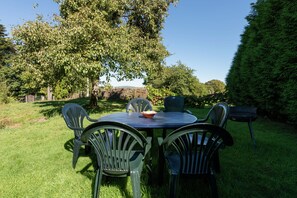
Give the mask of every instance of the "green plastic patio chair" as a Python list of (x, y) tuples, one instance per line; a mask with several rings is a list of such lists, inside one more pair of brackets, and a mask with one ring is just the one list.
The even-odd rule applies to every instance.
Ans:
[[(221, 127), (226, 128), (226, 126), (229, 115), (230, 110), (228, 104), (225, 102), (220, 102), (218, 103), (212, 107), (204, 119), (199, 119), (195, 122), (202, 123), (210, 123)], [(215, 169), (218, 174), (220, 171), (220, 167), (219, 152), (216, 152), (215, 155)]]
[(84, 145), (86, 153), (88, 152), (88, 144), (87, 142), (85, 143), (81, 141), (81, 135), (84, 129), (84, 120), (87, 120), (91, 122), (97, 122), (97, 120), (90, 118), (85, 109), (81, 106), (77, 104), (73, 103), (68, 103), (63, 106), (62, 111), (62, 115), (67, 126), (69, 128), (74, 131), (74, 137), (73, 144), (74, 142), (73, 150), (73, 154), (72, 167), (74, 168), (76, 167), (77, 159), (78, 161), (80, 147)]
[[(126, 112), (140, 112), (138, 113), (145, 111), (152, 111), (153, 109), (152, 105), (151, 105), (150, 101), (144, 98), (134, 98), (127, 103), (126, 108)], [(142, 129), (138, 128), (138, 130), (143, 131), (145, 131), (148, 136), (153, 137), (153, 130), (151, 129)]]
[(126, 112), (139, 112), (146, 111), (150, 110), (150, 112), (153, 108), (151, 104), (147, 99), (141, 98), (135, 98), (131, 100), (130, 100), (126, 106)]
[(207, 123), (205, 122), (211, 123), (218, 126), (223, 127), (225, 128), (226, 126), (229, 115), (229, 108), (228, 104), (224, 102), (220, 102), (213, 106), (208, 113), (205, 118), (201, 119), (198, 119), (197, 122), (202, 123)]
[(164, 98), (164, 112), (184, 112), (192, 114), (191, 111), (185, 109), (184, 101), (184, 97), (182, 96), (169, 96)]
[[(168, 96), (164, 98), (164, 112), (183, 112), (187, 113), (192, 114), (192, 112), (188, 110), (185, 109), (184, 101), (184, 97), (182, 96)], [(167, 134), (167, 130), (165, 129), (163, 129), (162, 137), (165, 138), (166, 134)]]
[(177, 195), (179, 184), (179, 178), (186, 175), (195, 177), (200, 176), (208, 177), (210, 186), (212, 197), (218, 197), (217, 186), (216, 184), (215, 173), (213, 166), (215, 153), (224, 145), (224, 147), (233, 145), (233, 140), (231, 136), (224, 128), (208, 123), (195, 123), (180, 128), (168, 134), (164, 140), (160, 137), (158, 138), (159, 148), (159, 181), (162, 182), (163, 178), (163, 170), (165, 160), (167, 165), (169, 174), (169, 190), (168, 197), (173, 198), (179, 196)]
[(102, 121), (90, 125), (84, 130), (81, 137), (82, 141), (90, 143), (94, 149), (97, 157), (98, 168), (96, 172), (93, 197), (99, 197), (101, 182), (103, 175), (113, 177), (125, 177), (130, 176), (131, 178), (134, 198), (140, 198), (141, 196), (140, 179), (145, 157), (151, 147), (151, 137), (145, 138), (137, 129), (121, 123), (108, 121)]

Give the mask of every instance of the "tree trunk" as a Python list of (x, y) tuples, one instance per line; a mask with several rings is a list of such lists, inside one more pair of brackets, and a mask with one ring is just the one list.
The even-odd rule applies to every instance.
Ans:
[(96, 82), (97, 81), (92, 81), (92, 89), (90, 101), (90, 104), (89, 104), (91, 108), (93, 108), (98, 107), (98, 103), (97, 105), (99, 92), (99, 87)]

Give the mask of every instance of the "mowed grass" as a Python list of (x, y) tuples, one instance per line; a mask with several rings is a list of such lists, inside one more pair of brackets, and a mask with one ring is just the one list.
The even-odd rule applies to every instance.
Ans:
[[(61, 115), (61, 108), (67, 102), (74, 102), (84, 105), (88, 103), (88, 99), (78, 99), (78, 100), (9, 104), (0, 106), (0, 197), (91, 197), (94, 176), (93, 161), (81, 151), (81, 156), (78, 161), (76, 169), (72, 169), (72, 148), (73, 132), (67, 128)], [(294, 197), (297, 193), (297, 131), (295, 127), (282, 123), (272, 121), (267, 118), (258, 117), (253, 126), (257, 143), (254, 149), (249, 133), (247, 123), (228, 121), (227, 128), (234, 140), (234, 145), (225, 149), (220, 152), (221, 173), (217, 174), (217, 182), (220, 197)], [(105, 178), (101, 187), (100, 195), (105, 198), (132, 197), (132, 190), (130, 178), (119, 178), (115, 179)], [(180, 197), (210, 197), (208, 183), (203, 179), (196, 179), (189, 178), (180, 180)], [(168, 189), (168, 178), (165, 173), (164, 183), (161, 187), (155, 184), (151, 186), (147, 185), (147, 175), (144, 169), (142, 176), (142, 182), (141, 187), (144, 197), (160, 198), (166, 196)], [(126, 103), (114, 101), (102, 101), (98, 102), (99, 108), (92, 110), (88, 109), (90, 116), (96, 118), (112, 112), (124, 111)], [(154, 176), (153, 181), (157, 182), (158, 175), (157, 171), (157, 149), (155, 145), (152, 153), (154, 168)], [(199, 109), (189, 108), (199, 118), (204, 117), (209, 109)], [(155, 136), (161, 135), (161, 131), (156, 131)]]

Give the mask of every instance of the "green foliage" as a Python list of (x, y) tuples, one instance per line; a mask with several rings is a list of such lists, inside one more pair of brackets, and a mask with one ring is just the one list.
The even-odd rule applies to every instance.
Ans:
[(67, 87), (67, 84), (66, 86), (65, 81), (61, 80), (63, 81), (58, 82), (55, 87), (53, 91), (53, 95), (56, 97), (54, 98), (59, 100), (60, 99), (66, 98), (70, 95), (69, 94)]
[(164, 98), (168, 96), (172, 96), (176, 95), (175, 93), (166, 88), (155, 88), (151, 85), (146, 85), (146, 88), (148, 92), (148, 100), (150, 100), (151, 101), (153, 105), (163, 105), (164, 99)]
[(199, 82), (199, 80), (193, 74), (194, 70), (179, 62), (178, 61), (176, 65), (168, 66), (163, 67), (162, 71), (156, 73), (152, 75), (151, 75), (147, 78), (145, 83), (157, 89), (166, 89), (170, 91), (171, 92), (175, 93), (175, 95), (187, 96), (201, 96), (207, 94), (207, 91), (205, 85)]
[(296, 103), (297, 99), (296, 89), (297, 77), (297, 42), (296, 38), (297, 34), (297, 2), (286, 0), (268, 0), (266, 1), (259, 1), (253, 5), (251, 14), (247, 18), (249, 23), (241, 37), (241, 43), (233, 60), (232, 66), (227, 77), (227, 89), (231, 100), (236, 104), (244, 104), (257, 106), (260, 111), (265, 113), (270, 116), (287, 120), (297, 123)]
[(225, 83), (219, 80), (213, 79), (214, 80), (207, 81), (205, 84), (207, 88), (209, 94), (220, 93), (226, 92), (225, 91)]
[[(60, 5), (61, 16), (57, 16), (52, 24), (44, 21), (41, 18), (18, 27), (13, 31), (13, 35), (16, 42), (18, 51), (17, 64), (23, 67), (28, 71), (27, 74), (34, 74), (32, 79), (40, 85), (55, 87), (57, 82), (64, 78), (68, 78), (68, 85), (77, 88), (85, 84), (85, 79), (89, 78), (93, 88), (92, 94), (95, 96), (95, 87), (99, 78), (104, 75), (108, 78), (115, 77), (119, 80), (139, 78), (146, 74), (149, 75), (159, 70), (164, 59), (169, 54), (161, 41), (160, 33), (166, 16), (169, 5), (176, 0), (130, 1), (112, 1), (98, 0), (94, 1), (76, 0), (56, 0)], [(32, 86), (29, 82), (27, 85), (31, 87)]]
[(1, 23), (0, 25), (0, 69), (5, 66), (8, 66), (9, 64), (9, 60), (11, 56), (14, 52), (13, 43), (7, 37), (6, 39), (5, 28)]
[(0, 82), (0, 104), (4, 103), (6, 104), (10, 102), (8, 95), (9, 91), (7, 85), (6, 87), (6, 82)]
[(15, 78), (17, 74), (14, 74), (11, 67), (11, 60), (14, 54), (14, 47), (12, 41), (6, 37), (5, 31), (5, 27), (4, 26), (0, 24), (0, 103), (8, 103), (12, 101), (13, 100), (12, 96), (15, 96), (15, 87), (18, 82), (15, 82), (16, 78)]
[(200, 97), (190, 96), (185, 98), (185, 102), (187, 106), (198, 108), (203, 108), (207, 106), (212, 106), (216, 104), (216, 103), (223, 102), (228, 102), (228, 100), (226, 92), (217, 92), (219, 93), (215, 93), (206, 95)]

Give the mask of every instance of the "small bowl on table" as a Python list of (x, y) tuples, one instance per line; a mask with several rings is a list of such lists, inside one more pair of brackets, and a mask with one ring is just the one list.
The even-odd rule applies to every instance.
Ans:
[(144, 111), (140, 113), (146, 118), (153, 118), (154, 116), (157, 112), (155, 111)]

